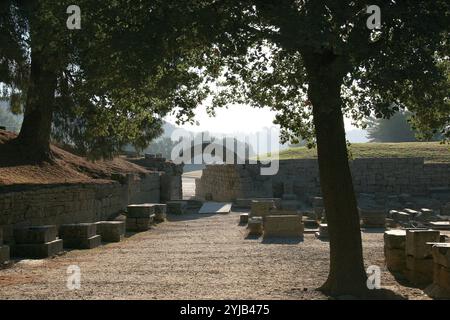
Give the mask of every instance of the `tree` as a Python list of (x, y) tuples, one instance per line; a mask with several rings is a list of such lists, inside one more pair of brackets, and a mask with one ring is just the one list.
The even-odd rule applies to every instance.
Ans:
[(183, 122), (192, 116), (192, 109), (207, 96), (208, 88), (203, 85), (208, 78), (201, 71), (192, 69), (191, 65), (197, 65), (211, 49), (197, 40), (194, 21), (185, 19), (195, 9), (195, 3), (181, 3), (177, 1), (139, 1), (123, 0), (111, 2), (81, 0), (76, 3), (81, 9), (81, 30), (68, 30), (66, 25), (68, 1), (37, 0), (31, 1), (9, 0), (2, 2), (0, 9), (0, 31), (5, 31), (6, 48), (0, 50), (0, 80), (9, 86), (8, 92), (14, 105), (23, 105), (24, 121), (16, 143), (24, 149), (24, 155), (36, 161), (47, 160), (51, 157), (49, 144), (51, 135), (65, 143), (74, 144), (79, 151), (95, 157), (109, 156), (119, 151), (122, 146), (129, 143), (143, 149), (155, 136), (161, 133), (162, 116), (176, 109)]
[(398, 112), (388, 119), (380, 118), (382, 119), (370, 119), (370, 121), (367, 130), (369, 139), (373, 142), (410, 142), (417, 141), (415, 133), (412, 129), (410, 124), (408, 121), (408, 116), (406, 112)]
[[(283, 140), (300, 136), (315, 141), (317, 145), (321, 186), (330, 232), (330, 271), (327, 281), (321, 288), (325, 293), (361, 295), (367, 291), (363, 260), (359, 218), (348, 160), (343, 115), (351, 116), (356, 123), (371, 115), (388, 117), (407, 106), (415, 115), (420, 129), (442, 128), (445, 136), (449, 136), (449, 83), (444, 64), (449, 59), (448, 32), (449, 3), (445, 1), (344, 1), (319, 0), (309, 1), (281, 0), (276, 2), (264, 1), (231, 1), (226, 4), (240, 9), (241, 14), (227, 26), (223, 19), (213, 27), (224, 26), (216, 36), (216, 42), (227, 67), (223, 72), (222, 92), (214, 99), (217, 107), (232, 101), (236, 103), (248, 102), (256, 107), (267, 106), (279, 111), (276, 120), (284, 129)], [(366, 24), (369, 15), (365, 12), (368, 4), (377, 4), (382, 11), (381, 29), (369, 29)]]

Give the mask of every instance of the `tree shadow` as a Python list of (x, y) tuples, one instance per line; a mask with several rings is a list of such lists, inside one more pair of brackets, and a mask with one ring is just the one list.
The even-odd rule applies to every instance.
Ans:
[(364, 233), (384, 233), (386, 230), (386, 228), (361, 228), (361, 231)]
[[(328, 295), (330, 300), (409, 300), (404, 296), (389, 289), (383, 288), (379, 288), (381, 289), (368, 290), (359, 296), (348, 295), (336, 296), (332, 296)], [(316, 290), (320, 291), (319, 289)]]
[(264, 237), (261, 243), (266, 244), (298, 244), (305, 241), (303, 237)]

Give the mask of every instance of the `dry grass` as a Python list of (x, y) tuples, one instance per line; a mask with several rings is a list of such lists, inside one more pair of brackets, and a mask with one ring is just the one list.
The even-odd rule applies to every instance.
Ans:
[(25, 161), (20, 151), (15, 144), (10, 143), (17, 135), (7, 131), (0, 130), (0, 185), (5, 186), (20, 184), (49, 184), (70, 183), (91, 182), (100, 179), (109, 179), (112, 173), (135, 173), (148, 172), (143, 168), (131, 163), (122, 158), (118, 158), (93, 162), (86, 159), (63, 150), (55, 146), (50, 147), (55, 158), (53, 163), (46, 162), (37, 164)]

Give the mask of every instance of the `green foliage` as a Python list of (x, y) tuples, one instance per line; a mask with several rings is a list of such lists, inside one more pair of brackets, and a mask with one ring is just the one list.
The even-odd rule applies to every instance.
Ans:
[[(108, 2), (81, 0), (76, 3), (81, 9), (82, 18), (81, 30), (67, 30), (66, 25), (66, 8), (73, 2), (42, 0), (37, 2), (9, 1), (1, 7), (7, 19), (0, 24), (3, 30), (15, 30), (15, 37), (11, 37), (11, 50), (0, 51), (0, 61), (11, 61), (10, 65), (23, 64), (25, 71), (29, 69), (27, 50), (31, 48), (42, 51), (47, 58), (46, 66), (58, 75), (57, 97), (55, 101), (52, 130), (54, 139), (74, 146), (79, 152), (86, 153), (95, 158), (109, 156), (117, 152), (125, 144), (131, 144), (141, 149), (145, 148), (151, 140), (161, 134), (161, 119), (167, 114), (175, 110), (180, 121), (190, 121), (193, 116), (193, 109), (209, 95), (208, 74), (214, 74), (213, 65), (204, 61), (207, 55), (211, 56), (211, 48), (199, 34), (192, 13), (202, 9), (202, 2), (156, 1), (140, 1), (122, 0)], [(1, 81), (7, 84), (11, 102), (16, 93), (26, 98), (27, 83), (17, 81), (16, 69), (6, 68), (12, 72), (3, 72)], [(15, 21), (24, 22), (24, 28), (20, 29)]]
[[(449, 1), (337, 1), (325, 0), (306, 1), (283, 0), (275, 2), (249, 1), (240, 3), (247, 18), (243, 25), (236, 26), (243, 18), (231, 26), (229, 32), (234, 40), (234, 46), (219, 46), (228, 67), (223, 72), (222, 92), (214, 100), (218, 107), (230, 102), (248, 102), (257, 107), (267, 106), (279, 112), (275, 120), (284, 128), (282, 139), (286, 141), (299, 136), (312, 141), (314, 137), (314, 126), (312, 116), (312, 104), (309, 97), (312, 81), (320, 83), (321, 74), (326, 74), (341, 86), (341, 106), (346, 116), (352, 118), (355, 124), (364, 127), (366, 118), (371, 116), (388, 118), (398, 111), (408, 108), (414, 115), (415, 128), (425, 134), (441, 132), (444, 137), (450, 137), (449, 71), (448, 67), (449, 57), (448, 26), (450, 7)], [(380, 6), (382, 14), (382, 25), (380, 30), (369, 30), (366, 26), (367, 15), (365, 9), (370, 3)], [(321, 58), (331, 61), (329, 65), (318, 63)], [(249, 38), (248, 33), (255, 35)]]
[(373, 142), (411, 142), (416, 141), (415, 133), (412, 129), (408, 119), (411, 115), (405, 112), (399, 112), (394, 114), (391, 118), (387, 119), (370, 119), (369, 124), (367, 129), (368, 133), (368, 138)]

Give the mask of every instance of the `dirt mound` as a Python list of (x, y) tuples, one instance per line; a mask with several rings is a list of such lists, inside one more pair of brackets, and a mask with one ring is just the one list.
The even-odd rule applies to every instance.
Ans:
[(98, 179), (109, 179), (113, 173), (144, 173), (149, 171), (120, 157), (110, 160), (90, 161), (85, 158), (78, 156), (52, 145), (51, 148), (55, 159), (53, 163), (46, 162), (38, 164), (34, 164), (24, 160), (22, 154), (16, 145), (10, 142), (17, 136), (14, 133), (2, 130), (0, 130), (0, 185), (29, 184), (49, 184), (70, 183), (93, 182)]

